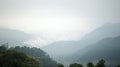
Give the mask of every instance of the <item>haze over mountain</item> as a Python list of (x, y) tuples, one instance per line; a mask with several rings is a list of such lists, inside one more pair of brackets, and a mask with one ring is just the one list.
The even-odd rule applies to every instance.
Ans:
[(66, 59), (66, 58), (73, 54), (76, 55), (73, 53), (79, 52), (77, 51), (81, 50), (80, 52), (81, 56), (83, 52), (84, 54), (84, 52), (87, 48), (86, 47), (94, 43), (98, 42), (98, 41), (103, 39), (105, 38), (112, 37), (116, 37), (120, 35), (120, 29), (119, 31), (120, 27), (120, 23), (108, 23), (100, 27), (88, 34), (80, 40), (76, 41), (64, 41), (56, 42), (44, 47), (43, 49), (42, 47), (42, 49), (50, 54), (50, 56), (60, 62), (69, 62), (64, 60)]
[[(11, 0), (13, 1), (7, 0), (0, 0), (0, 27), (2, 27), (12, 29), (21, 30), (30, 34), (40, 35), (39, 42), (41, 44), (37, 44), (36, 47), (46, 45), (52, 42), (70, 40), (78, 40), (86, 34), (90, 32), (94, 29), (108, 22), (114, 22), (112, 23), (120, 22), (120, 18), (119, 20), (120, 14), (119, 15), (120, 9), (120, 0), (80, 0)], [(41, 43), (42, 41), (42, 45)]]
[(76, 59), (77, 62), (82, 62), (97, 61), (99, 59), (104, 59), (110, 64), (118, 64), (120, 61), (120, 55), (119, 57), (120, 53), (119, 55), (120, 49), (120, 36), (112, 38), (105, 38), (96, 43), (90, 45), (84, 48), (84, 50), (80, 50), (72, 55), (71, 57), (72, 59)]
[[(3, 28), (0, 28), (0, 35), (1, 39), (6, 40), (4, 39), (8, 40), (15, 40), (19, 42), (25, 41), (26, 40), (32, 38), (32, 35), (26, 33), (22, 31), (10, 29), (5, 28), (7, 29)], [(9, 38), (10, 38), (11, 39), (9, 39)]]
[[(117, 63), (119, 59), (118, 55), (119, 49), (120, 47), (117, 45), (113, 46), (112, 44), (119, 44), (120, 28), (120, 0), (0, 0), (0, 45), (7, 45), (10, 47), (9, 48), (13, 46), (26, 46), (29, 48), (35, 47), (44, 50), (46, 54), (45, 55), (49, 54), (52, 58), (61, 63), (66, 64), (77, 62), (81, 62), (94, 61), (99, 60), (101, 57), (110, 62)], [(40, 53), (36, 51), (34, 51), (35, 55), (39, 55), (37, 53), (41, 54)], [(45, 61), (45, 65), (49, 66)], [(52, 61), (47, 61), (47, 63), (51, 62)], [(33, 51), (32, 49), (31, 51), (27, 51), (29, 52)], [(90, 58), (94, 56), (96, 57), (92, 58)], [(110, 51), (112, 55), (110, 55)], [(55, 63), (51, 63), (49, 64), (53, 64)]]
[(20, 46), (25, 46), (23, 45), (29, 46), (23, 42), (25, 42), (31, 39), (35, 39), (35, 36), (31, 34), (28, 34), (22, 31), (10, 29), (4, 28), (0, 28), (0, 44), (9, 43), (9, 46), (15, 46), (19, 45)]
[(90, 33), (89, 33), (82, 38), (81, 41), (85, 44), (89, 44), (94, 43), (104, 38), (109, 37), (115, 37), (120, 35), (120, 23), (107, 23), (102, 26), (96, 29)]

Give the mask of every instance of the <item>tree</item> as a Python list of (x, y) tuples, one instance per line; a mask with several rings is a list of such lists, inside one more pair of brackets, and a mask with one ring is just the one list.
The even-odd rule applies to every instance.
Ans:
[(116, 66), (119, 67), (120, 67), (120, 65)]
[(68, 67), (83, 67), (83, 65), (82, 64), (74, 63), (75, 64), (70, 64), (70, 66)]
[(87, 67), (94, 67), (94, 64), (91, 62), (90, 61), (87, 65)]
[(29, 56), (26, 55), (26, 54), (12, 50), (8, 50), (8, 51), (1, 52), (0, 55), (0, 67), (42, 67), (40, 65), (40, 61), (33, 57)]
[(23, 47), (17, 46), (9, 49), (12, 50), (13, 50), (25, 53), (25, 54), (35, 57), (39, 58), (37, 59), (41, 61), (41, 66), (44, 67), (57, 67), (57, 62), (50, 58), (50, 56), (45, 52), (39, 48), (32, 47), (32, 48), (25, 46)]
[(105, 67), (105, 60), (101, 59), (101, 61), (100, 59), (96, 66), (97, 67)]
[(64, 67), (64, 65), (62, 64), (58, 64), (58, 66), (56, 67)]
[(0, 47), (0, 52), (6, 51), (8, 48), (8, 43), (4, 43), (6, 44), (2, 44)]

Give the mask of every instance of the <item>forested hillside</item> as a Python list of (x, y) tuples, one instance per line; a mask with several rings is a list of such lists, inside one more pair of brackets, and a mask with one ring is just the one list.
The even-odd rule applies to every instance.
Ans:
[(57, 62), (56, 62), (50, 58), (48, 54), (40, 49), (41, 48), (36, 48), (32, 47), (34, 48), (25, 47), (21, 47), (17, 46), (15, 47), (7, 48), (7, 46), (0, 46), (0, 51), (12, 50), (25, 53), (26, 54), (30, 56), (35, 57), (39, 60), (40, 60), (41, 66), (42, 67), (57, 67)]
[(0, 51), (0, 67), (41, 67), (40, 62), (40, 60), (37, 60), (39, 59), (31, 56), (29, 56), (21, 52), (19, 52), (12, 50), (8, 50), (6, 51)]

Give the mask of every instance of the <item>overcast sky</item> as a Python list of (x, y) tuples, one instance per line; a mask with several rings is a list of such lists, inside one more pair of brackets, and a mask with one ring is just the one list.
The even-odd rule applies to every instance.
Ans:
[(44, 39), (38, 38), (42, 42), (47, 43), (47, 41), (72, 40), (77, 40), (79, 39), (87, 33), (100, 26), (106, 23), (113, 22), (111, 23), (115, 23), (120, 22), (120, 0), (0, 0), (0, 27), (10, 28), (15, 29), (21, 30), (27, 33), (34, 34), (38, 35)]

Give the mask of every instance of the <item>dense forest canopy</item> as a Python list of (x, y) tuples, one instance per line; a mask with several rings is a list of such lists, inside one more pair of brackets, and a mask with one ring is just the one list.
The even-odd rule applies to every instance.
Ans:
[(4, 51), (0, 52), (0, 67), (41, 67), (40, 64), (40, 60), (37, 59), (37, 58), (30, 56), (29, 56), (24, 53), (15, 51), (16, 50), (6, 50), (8, 51)]
[[(40, 49), (41, 48), (36, 48), (34, 47), (32, 48), (24, 46), (25, 47), (19, 47), (19, 46), (8, 48), (9, 47), (2, 45), (4, 46), (0, 46), (0, 52), (3, 52), (8, 50), (12, 50), (25, 53), (26, 54), (30, 56), (35, 57), (39, 60), (40, 60), (41, 66), (44, 67), (57, 67), (57, 62), (56, 62), (50, 58), (48, 54)], [(9, 56), (9, 55), (8, 54), (8, 56)]]

